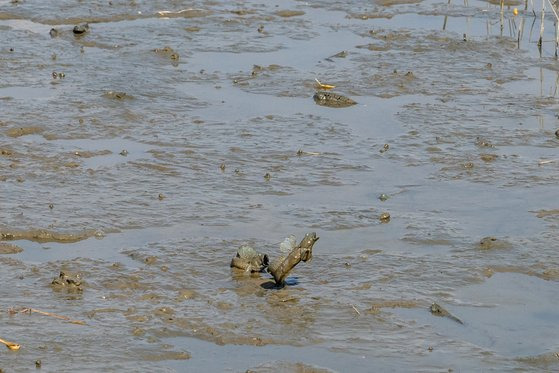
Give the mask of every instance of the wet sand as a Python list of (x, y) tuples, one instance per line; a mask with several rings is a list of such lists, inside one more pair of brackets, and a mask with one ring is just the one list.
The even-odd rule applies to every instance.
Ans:
[[(554, 55), (552, 20), (547, 20), (541, 56), (536, 44), (539, 27), (530, 10), (514, 15), (508, 3), (501, 32), (499, 7), (488, 2), (407, 1), (347, 2), (191, 2), (183, 6), (170, 2), (62, 1), (56, 6), (38, 1), (0, 1), (0, 161), (0, 276), (7, 281), (0, 291), (0, 338), (22, 345), (20, 350), (0, 349), (0, 370), (8, 372), (29, 372), (40, 359), (41, 371), (174, 371), (287, 372), (400, 371), (545, 371), (559, 368), (558, 313), (552, 301), (559, 296), (558, 223), (557, 88), (559, 65)], [(268, 273), (247, 273), (228, 267), (239, 246), (247, 244), (275, 259), (280, 256), (279, 245), (290, 233), (301, 237), (312, 230), (319, 235), (311, 262), (298, 264), (279, 290)], [(352, 105), (318, 105), (313, 98), (318, 89), (315, 79), (332, 86), (333, 97), (345, 97)], [(428, 308), (434, 301), (464, 323), (432, 315)], [(85, 326), (39, 313), (15, 312), (29, 307), (83, 322)], [(52, 283), (62, 271), (80, 286), (58, 286)], [(73, 27), (88, 23), (88, 31), (75, 35)]]

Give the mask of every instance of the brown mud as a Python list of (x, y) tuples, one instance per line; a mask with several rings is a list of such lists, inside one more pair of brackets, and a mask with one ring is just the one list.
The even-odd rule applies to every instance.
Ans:
[[(186, 6), (157, 1), (60, 1), (56, 6), (40, 0), (0, 1), (0, 29), (5, 41), (0, 47), (0, 234), (0, 274), (7, 285), (0, 288), (2, 336), (21, 345), (19, 350), (0, 349), (0, 369), (11, 372), (33, 371), (38, 360), (43, 371), (288, 371), (406, 371), (554, 371), (559, 367), (557, 338), (559, 321), (555, 300), (559, 297), (557, 166), (558, 61), (555, 57), (553, 18), (546, 12), (543, 49), (536, 48), (540, 12), (504, 10), (501, 26), (499, 6), (486, 1), (451, 2), (434, 0), (273, 2), (193, 1)], [(314, 231), (322, 238), (311, 263), (288, 272), (282, 289), (270, 274), (230, 269), (232, 249), (246, 244), (275, 259), (282, 237)], [(316, 80), (329, 84), (356, 104), (334, 108), (315, 104)], [(54, 318), (9, 313), (26, 306), (88, 323), (80, 326)], [(427, 308), (435, 300), (466, 323), (431, 316)], [(75, 35), (72, 28), (88, 23), (88, 31)]]

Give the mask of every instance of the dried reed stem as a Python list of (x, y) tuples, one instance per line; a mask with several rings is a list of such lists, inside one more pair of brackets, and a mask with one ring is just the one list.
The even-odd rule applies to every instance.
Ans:
[(70, 323), (75, 324), (82, 325), (86, 325), (85, 321), (75, 320), (70, 318), (66, 316), (60, 315), (53, 313), (43, 311), (32, 308), (23, 308), (20, 310), (16, 312), (23, 313), (28, 313), (30, 314), (34, 312), (39, 314), (56, 318), (67, 321)]
[(8, 348), (11, 350), (19, 350), (21, 346), (19, 344), (11, 342), (1, 339), (0, 338), (0, 343), (4, 344)]
[(538, 42), (538, 47), (541, 55), (542, 44), (543, 40), (544, 27), (545, 11), (545, 0), (542, 0), (541, 20), (540, 31), (540, 36)]

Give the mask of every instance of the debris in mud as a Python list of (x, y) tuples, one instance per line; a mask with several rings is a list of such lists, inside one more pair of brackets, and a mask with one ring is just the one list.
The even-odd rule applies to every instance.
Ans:
[(122, 100), (127, 99), (133, 99), (133, 96), (130, 95), (125, 92), (115, 91), (109, 91), (104, 94), (103, 93), (103, 97), (110, 99)]
[(213, 13), (209, 10), (201, 9), (187, 8), (189, 9), (184, 9), (177, 11), (158, 11), (157, 13), (160, 17), (171, 18), (176, 18), (180, 17), (185, 18), (192, 18), (205, 17), (210, 15)]
[(56, 291), (60, 291), (65, 290), (69, 292), (83, 292), (83, 285), (81, 279), (81, 274), (75, 274), (61, 271), (58, 277), (54, 278), (51, 283), (51, 287)]
[(89, 31), (89, 25), (90, 24), (86, 23), (81, 25), (76, 25), (73, 29), (73, 33), (76, 35), (81, 35)]
[(475, 142), (478, 147), (489, 147), (493, 148), (494, 146), (491, 142), (481, 137), (477, 137)]
[(487, 154), (485, 153), (480, 155), (480, 159), (484, 161), (485, 162), (491, 162), (497, 159), (498, 156), (494, 154)]
[(182, 351), (170, 351), (168, 352), (164, 352), (160, 354), (156, 354), (146, 353), (142, 355), (142, 359), (148, 361), (157, 361), (180, 360), (187, 360), (191, 358), (191, 354), (187, 352)]
[(12, 128), (7, 131), (7, 136), (15, 138), (27, 135), (36, 134), (41, 132), (44, 130), (40, 127), (34, 126), (31, 126), (27, 127), (22, 127)]
[[(319, 238), (314, 231), (306, 234), (298, 246), (294, 247), (286, 257), (281, 257), (275, 260), (268, 266), (268, 270), (273, 276), (277, 286), (283, 287), (285, 284), (285, 280), (290, 271), (301, 261), (306, 262), (312, 260), (312, 250), (315, 243)], [(294, 236), (290, 241), (294, 243)]]
[(22, 252), (23, 250), (22, 248), (16, 245), (9, 244), (1, 242), (0, 243), (0, 254), (14, 254)]
[(180, 58), (179, 54), (175, 51), (175, 50), (168, 46), (166, 46), (162, 48), (157, 48), (153, 50), (156, 54), (162, 57), (167, 58), (171, 60), (177, 62)]
[(287, 18), (291, 17), (304, 15), (306, 13), (303, 11), (285, 10), (281, 10), (274, 13), (278, 16), (282, 17)]
[(478, 245), (480, 249), (486, 250), (493, 249), (497, 249), (508, 248), (512, 245), (510, 243), (498, 239), (495, 237), (489, 236), (481, 239)]
[(346, 16), (346, 18), (351, 18), (363, 20), (382, 18), (390, 19), (395, 15), (388, 13), (384, 13), (376, 11), (371, 11), (373, 12), (365, 13), (351, 13)]
[(267, 268), (269, 263), (269, 259), (267, 255), (258, 252), (250, 246), (244, 245), (237, 250), (236, 256), (232, 260), (230, 265), (231, 267), (243, 270), (247, 272), (261, 272)]
[(305, 151), (301, 149), (299, 149), (296, 154), (298, 155), (296, 156), (301, 156), (306, 155), (317, 156), (321, 154), (318, 152), (313, 152)]
[(398, 308), (414, 308), (418, 307), (418, 302), (411, 300), (388, 300), (384, 301), (374, 302), (367, 311), (370, 314), (379, 314), (383, 308), (393, 308), (391, 309)]
[(40, 229), (36, 230), (18, 231), (0, 231), (0, 240), (27, 240), (42, 243), (50, 242), (69, 243), (77, 242), (94, 236), (97, 237), (102, 237), (102, 235), (99, 231), (89, 230), (78, 233), (61, 233)]
[(463, 323), (460, 319), (455, 316), (451, 314), (445, 309), (441, 306), (436, 303), (432, 303), (430, 307), (430, 311), (433, 315), (442, 317), (446, 317), (461, 324), (463, 324)]
[(327, 368), (323, 368), (299, 362), (274, 361), (272, 362), (268, 362), (258, 366), (246, 370), (245, 373), (264, 373), (287, 372), (312, 373), (331, 373), (335, 372)]
[(357, 104), (357, 102), (345, 96), (331, 92), (318, 91), (314, 94), (313, 98), (315, 102), (319, 105), (334, 108), (342, 108), (351, 106)]

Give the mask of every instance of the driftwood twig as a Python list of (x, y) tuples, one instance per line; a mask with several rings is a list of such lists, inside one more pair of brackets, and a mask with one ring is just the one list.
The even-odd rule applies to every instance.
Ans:
[(301, 261), (306, 262), (312, 260), (312, 251), (314, 243), (320, 238), (313, 232), (305, 235), (305, 236), (299, 245), (292, 250), (285, 258), (275, 261), (268, 266), (268, 270), (273, 276), (277, 286), (282, 287), (285, 285), (285, 279), (291, 270)]

